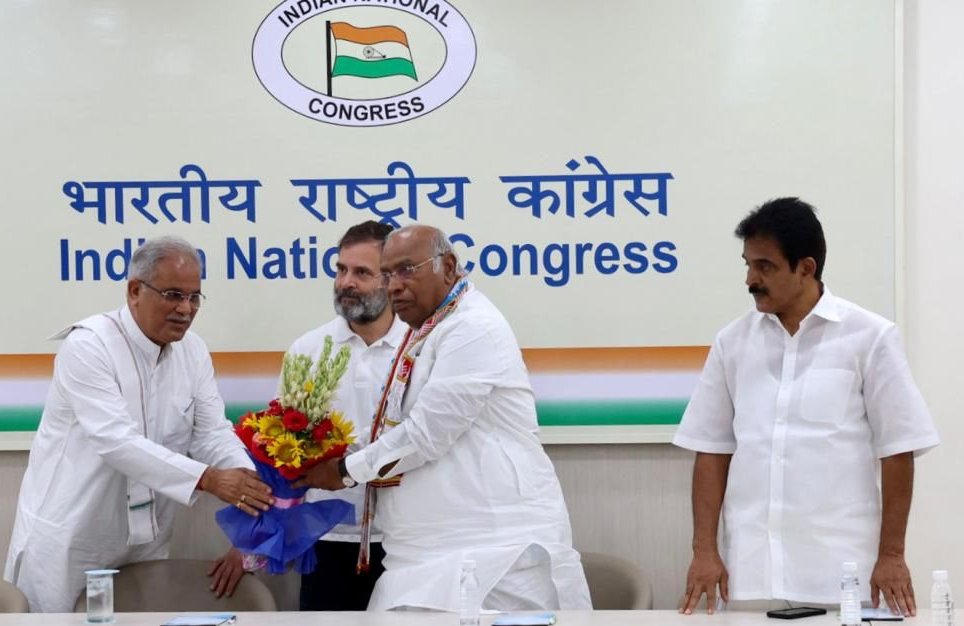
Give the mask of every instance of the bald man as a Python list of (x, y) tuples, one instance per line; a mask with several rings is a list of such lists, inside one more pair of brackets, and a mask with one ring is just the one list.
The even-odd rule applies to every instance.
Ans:
[[(572, 548), (569, 517), (555, 471), (539, 441), (534, 399), (517, 340), (498, 309), (468, 281), (445, 234), (436, 229), (422, 225), (405, 227), (388, 235), (381, 259), (382, 277), (397, 316), (410, 326), (387, 380), (375, 419), (376, 435), (368, 446), (350, 456), (315, 467), (304, 484), (332, 490), (367, 482), (366, 515), (374, 514), (383, 533), (384, 571), (377, 584), (368, 609), (419, 608), (458, 611), (460, 562), (474, 559), (486, 610), (591, 609), (589, 593), (578, 553)], [(373, 496), (377, 486), (377, 512)]]

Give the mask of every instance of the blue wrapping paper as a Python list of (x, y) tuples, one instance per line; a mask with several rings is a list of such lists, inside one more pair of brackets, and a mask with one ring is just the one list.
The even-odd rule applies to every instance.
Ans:
[[(310, 573), (316, 568), (317, 561), (313, 548), (314, 543), (338, 524), (344, 522), (353, 522), (355, 517), (354, 505), (345, 501), (335, 499), (301, 504), (288, 508), (273, 507), (256, 517), (250, 516), (234, 506), (225, 507), (216, 513), (216, 521), (234, 546), (244, 553), (260, 555), (267, 559), (267, 571), (272, 574), (282, 574), (288, 570), (289, 565), (302, 574)], [(275, 498), (292, 499), (304, 497), (307, 488), (296, 489), (273, 467), (253, 459), (257, 471), (262, 481), (269, 485)]]

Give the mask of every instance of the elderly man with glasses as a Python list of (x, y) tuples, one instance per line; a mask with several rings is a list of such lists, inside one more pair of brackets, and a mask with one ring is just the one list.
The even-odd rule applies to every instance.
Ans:
[(554, 469), (539, 441), (534, 399), (519, 346), (506, 320), (491, 302), (469, 282), (443, 232), (422, 225), (405, 227), (390, 234), (382, 252), (381, 269), (396, 315), (409, 326), (380, 395), (371, 444), (350, 456), (314, 467), (302, 483), (331, 490), (366, 484), (359, 569), (366, 568), (365, 527), (374, 518), (383, 532), (384, 572), (377, 582), (368, 610), (411, 608), (457, 611), (461, 561), (475, 560), (485, 609), (590, 609), (588, 589), (578, 553), (573, 550), (568, 513)]
[(32, 612), (70, 612), (85, 583), (84, 571), (167, 557), (177, 503), (192, 505), (202, 489), (254, 516), (273, 504), (269, 488), (259, 480), (241, 442), (233, 434), (217, 391), (211, 359), (204, 342), (188, 330), (202, 302), (200, 257), (188, 241), (166, 236), (147, 242), (134, 253), (129, 267), (125, 307), (93, 316), (72, 325), (57, 336), (64, 340), (54, 362), (53, 378), (20, 491), (17, 515), (4, 575), (27, 595)]

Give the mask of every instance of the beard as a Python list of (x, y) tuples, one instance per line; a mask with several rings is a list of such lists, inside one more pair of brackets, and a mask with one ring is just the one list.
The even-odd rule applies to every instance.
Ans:
[[(355, 290), (347, 289), (340, 290), (334, 289), (334, 306), (336, 313), (350, 322), (364, 324), (370, 323), (379, 318), (388, 306), (387, 288), (379, 288), (369, 294), (363, 294)], [(342, 299), (347, 297), (353, 298), (355, 302), (343, 304)]]

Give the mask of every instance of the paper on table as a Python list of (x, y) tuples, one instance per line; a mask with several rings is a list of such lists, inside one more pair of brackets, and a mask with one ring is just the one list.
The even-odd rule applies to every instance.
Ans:
[(861, 609), (861, 619), (865, 621), (903, 621), (903, 615), (892, 613), (888, 607), (884, 606), (883, 607), (875, 608), (869, 607)]
[(211, 614), (188, 615), (175, 617), (162, 624), (161, 626), (219, 626), (227, 624), (233, 624), (236, 619), (236, 615), (229, 613), (215, 613)]
[(550, 626), (556, 623), (556, 619), (554, 613), (548, 612), (541, 612), (539, 613), (510, 613), (502, 615), (496, 618), (492, 622), (493, 626)]

